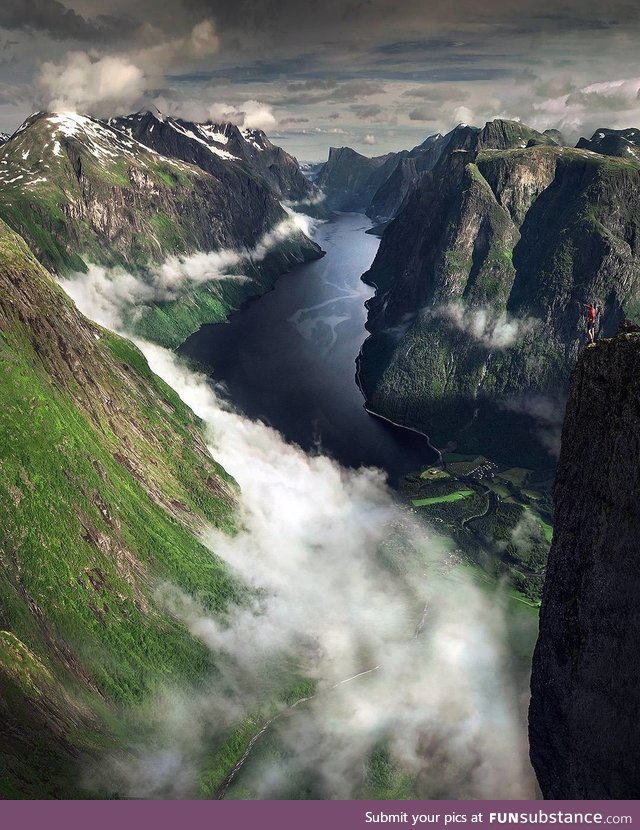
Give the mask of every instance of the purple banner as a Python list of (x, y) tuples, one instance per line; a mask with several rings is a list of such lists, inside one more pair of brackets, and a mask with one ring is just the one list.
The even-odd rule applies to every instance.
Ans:
[(353, 801), (232, 801), (225, 802), (197, 801), (86, 801), (70, 802), (38, 801), (7, 801), (0, 804), (0, 826), (24, 829), (72, 830), (77, 827), (83, 830), (120, 830), (151, 828), (155, 830), (187, 830), (192, 828), (248, 830), (354, 830), (372, 830), (379, 826), (413, 828), (436, 827), (440, 830), (464, 826), (505, 827), (543, 827), (567, 824), (582, 827), (597, 825), (622, 825), (626, 827), (640, 827), (640, 801), (409, 801), (389, 802)]

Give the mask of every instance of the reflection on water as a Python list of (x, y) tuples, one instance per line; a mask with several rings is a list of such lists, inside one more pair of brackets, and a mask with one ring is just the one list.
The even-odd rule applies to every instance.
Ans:
[(377, 420), (364, 410), (362, 396), (355, 383), (355, 359), (367, 334), (364, 327), (366, 316), (365, 301), (372, 291), (359, 280), (374, 258), (380, 240), (365, 233), (370, 221), (360, 214), (342, 214), (318, 229), (315, 239), (326, 252), (326, 257), (298, 267), (281, 278), (273, 291), (250, 304), (224, 324), (205, 325), (182, 346), (179, 352), (212, 366), (212, 377), (225, 384), (230, 400), (248, 416), (262, 419), (283, 433), (286, 438), (308, 450), (320, 450), (335, 457), (347, 466), (373, 465), (387, 470), (392, 480), (435, 458), (425, 438)]

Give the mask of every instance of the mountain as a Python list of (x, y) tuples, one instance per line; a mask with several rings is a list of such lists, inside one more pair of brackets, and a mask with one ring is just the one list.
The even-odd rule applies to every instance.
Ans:
[(640, 130), (634, 129), (616, 130), (605, 128), (599, 128), (593, 135), (591, 139), (581, 138), (576, 146), (581, 149), (585, 149), (605, 155), (625, 158), (630, 157), (640, 161)]
[(154, 268), (172, 256), (184, 256), (198, 252), (238, 252), (236, 270), (248, 279), (194, 283), (188, 281), (169, 297), (152, 295), (138, 320), (140, 333), (167, 345), (178, 345), (203, 322), (219, 320), (248, 297), (270, 289), (278, 275), (297, 263), (320, 255), (319, 248), (302, 233), (268, 185), (219, 151), (201, 148), (208, 158), (220, 160), (214, 171), (158, 153), (112, 126), (89, 117), (72, 114), (39, 113), (28, 119), (0, 149), (0, 217), (27, 240), (42, 263), (59, 274), (86, 272), (89, 263), (124, 269), (152, 281)]
[(317, 176), (316, 183), (325, 194), (327, 205), (334, 210), (343, 211), (364, 212), (381, 184), (386, 180), (396, 166), (399, 154), (391, 153), (377, 157), (368, 158), (347, 147), (336, 148), (331, 147), (328, 159)]
[(557, 136), (550, 131), (541, 133), (516, 121), (496, 120), (486, 124), (482, 129), (461, 124), (446, 135), (437, 134), (429, 137), (421, 144), (411, 150), (370, 158), (363, 156), (348, 148), (331, 148), (328, 160), (318, 176), (317, 183), (324, 190), (328, 205), (337, 210), (363, 211), (376, 222), (386, 222), (395, 215), (422, 174), (435, 168), (457, 150), (503, 149), (524, 147), (528, 144), (557, 144)]
[(533, 661), (529, 723), (531, 758), (545, 799), (636, 799), (640, 797), (640, 744), (638, 740), (638, 711), (640, 707), (640, 667), (636, 653), (640, 635), (638, 545), (640, 521), (636, 487), (640, 425), (638, 402), (640, 395), (640, 327), (624, 326), (620, 334), (583, 351), (572, 376), (555, 487), (555, 527), (542, 600), (539, 637)]
[(601, 334), (613, 334), (623, 316), (635, 317), (640, 310), (640, 165), (634, 160), (607, 157), (579, 149), (537, 145), (515, 149), (452, 153), (440, 167), (424, 176), (384, 235), (377, 255), (364, 279), (377, 289), (369, 303), (368, 328), (372, 335), (364, 344), (359, 363), (359, 377), (369, 410), (393, 421), (428, 433), (439, 447), (449, 443), (529, 466), (547, 456), (540, 442), (553, 442), (552, 425), (560, 419), (568, 375), (585, 340), (583, 304), (595, 300), (601, 307)]
[(263, 131), (252, 129), (241, 129), (230, 123), (215, 124), (210, 122), (200, 124), (146, 112), (109, 119), (108, 124), (116, 129), (129, 135), (137, 141), (165, 156), (178, 159), (195, 165), (219, 178), (223, 177), (226, 171), (239, 169), (261, 182), (273, 192), (277, 198), (301, 205), (311, 206), (321, 201), (320, 192), (302, 172), (296, 159), (272, 143)]
[(10, 137), (10, 135), (5, 133), (0, 133), (0, 146), (6, 142)]
[(165, 383), (152, 374), (142, 354), (130, 343), (86, 320), (22, 241), (4, 222), (0, 222), (0, 348), (3, 370), (0, 415), (0, 549), (0, 797), (69, 797), (83, 795), (79, 768), (117, 743), (126, 745), (132, 724), (122, 715), (128, 706), (151, 701), (162, 685), (171, 684), (193, 693), (216, 669), (210, 652), (164, 607), (156, 588), (167, 580), (216, 614), (243, 595), (242, 589), (215, 556), (199, 542), (198, 533), (208, 525), (234, 531), (237, 486), (208, 453), (200, 422)]

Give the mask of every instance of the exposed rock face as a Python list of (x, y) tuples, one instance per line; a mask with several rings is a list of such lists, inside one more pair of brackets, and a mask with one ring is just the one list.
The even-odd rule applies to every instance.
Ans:
[(365, 279), (378, 289), (369, 304), (368, 327), (373, 336), (365, 343), (360, 363), (360, 377), (370, 410), (430, 434), (436, 441), (459, 440), (474, 450), (482, 447), (502, 453), (526, 451), (527, 425), (509, 447), (496, 429), (497, 407), (511, 413), (530, 410), (531, 398), (556, 401), (563, 396), (569, 372), (585, 339), (583, 303), (595, 300), (601, 307), (600, 332), (610, 336), (624, 315), (637, 315), (640, 296), (640, 165), (631, 160), (608, 159), (589, 152), (549, 146), (530, 146), (525, 149), (453, 153), (438, 169), (426, 174), (395, 220), (386, 229), (376, 258)]
[(533, 662), (530, 732), (531, 757), (544, 797), (554, 799), (636, 799), (640, 797), (640, 663), (638, 659), (640, 574), (640, 510), (638, 500), (638, 461), (640, 455), (640, 328), (583, 350), (574, 372), (562, 435), (562, 446), (555, 487), (555, 532), (548, 563), (540, 619), (540, 631)]
[[(152, 320), (140, 333), (165, 345), (176, 346), (204, 322), (218, 321), (249, 297), (270, 289), (279, 275), (296, 264), (321, 255), (320, 249), (297, 227), (263, 177), (247, 172), (241, 161), (211, 139), (211, 145), (184, 134), (188, 127), (175, 128), (155, 119), (147, 128), (166, 132), (166, 142), (174, 157), (158, 153), (124, 132), (95, 119), (71, 114), (39, 114), (29, 119), (0, 149), (0, 217), (27, 240), (42, 263), (57, 273), (86, 272), (88, 262), (110, 267), (117, 266), (146, 278), (168, 257), (215, 251), (247, 251), (241, 272), (250, 278), (243, 282), (220, 287), (216, 282), (182, 286), (175, 302), (153, 297), (148, 304)], [(277, 154), (277, 147), (261, 151)]]
[(110, 119), (108, 123), (163, 155), (193, 164), (223, 180), (228, 179), (232, 187), (235, 180), (243, 175), (251, 177), (265, 185), (279, 198), (292, 202), (313, 203), (319, 200), (319, 190), (304, 176), (295, 158), (271, 142), (262, 130), (242, 130), (230, 123), (216, 124), (212, 123), (198, 124), (180, 119), (160, 117), (150, 112), (145, 112)]
[(437, 134), (429, 137), (421, 144), (411, 150), (370, 158), (361, 155), (349, 148), (331, 148), (328, 160), (321, 171), (317, 181), (325, 193), (329, 206), (338, 210), (364, 211), (376, 222), (384, 222), (394, 217), (424, 173), (435, 169), (457, 150), (475, 151), (488, 148), (501, 149), (524, 147), (529, 143), (542, 144), (556, 144), (557, 137), (549, 133), (540, 133), (518, 122), (496, 119), (481, 128), (459, 125), (446, 135)]
[(325, 193), (327, 204), (332, 210), (362, 212), (367, 209), (375, 193), (392, 172), (396, 165), (398, 154), (392, 153), (383, 156), (368, 158), (347, 147), (337, 148), (331, 147), (328, 160), (317, 177), (316, 183)]
[[(0, 150), (3, 183), (0, 213), (8, 223), (30, 240), (43, 263), (60, 271), (79, 269), (82, 257), (98, 263), (123, 265), (129, 268), (143, 268), (172, 254), (206, 250), (253, 248), (265, 233), (288, 217), (274, 194), (266, 184), (234, 162), (215, 154), (199, 143), (164, 125), (169, 137), (175, 136), (174, 156), (192, 154), (188, 163), (153, 151), (124, 133), (95, 119), (71, 115), (38, 114), (25, 123)], [(313, 256), (318, 249), (298, 232), (296, 239)], [(163, 122), (154, 121), (157, 131), (163, 130)]]
[(640, 130), (633, 128), (621, 130), (615, 130), (607, 128), (598, 128), (590, 140), (581, 137), (576, 147), (607, 155), (625, 158), (631, 157), (640, 160)]

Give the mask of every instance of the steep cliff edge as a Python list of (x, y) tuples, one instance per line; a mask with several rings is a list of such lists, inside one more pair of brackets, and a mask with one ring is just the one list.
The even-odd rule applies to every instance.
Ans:
[[(596, 300), (601, 307), (601, 335), (612, 335), (623, 316), (636, 317), (640, 297), (639, 196), (640, 166), (633, 160), (616, 159), (581, 150), (549, 146), (531, 146), (519, 149), (453, 153), (442, 168), (426, 175), (394, 221), (386, 228), (376, 259), (364, 279), (376, 287), (376, 295), (369, 303), (368, 327), (372, 335), (361, 350), (360, 379), (369, 409), (396, 422), (424, 431), (441, 446), (453, 440), (470, 452), (485, 451), (529, 466), (546, 451), (537, 441), (541, 407), (560, 413), (569, 373), (585, 340), (583, 303)], [(507, 419), (510, 427), (503, 432), (496, 425)], [(528, 412), (536, 417), (527, 427)]]
[(430, 136), (421, 144), (410, 150), (405, 150), (376, 157), (365, 157), (349, 148), (331, 148), (328, 159), (320, 171), (317, 182), (324, 192), (329, 206), (337, 210), (363, 211), (375, 222), (386, 222), (395, 216), (424, 174), (437, 168), (455, 151), (464, 150), (475, 152), (481, 149), (523, 148), (529, 145), (554, 145), (562, 138), (551, 130), (541, 133), (519, 122), (498, 119), (486, 123), (483, 128), (460, 124), (445, 135), (437, 134)]
[(598, 343), (583, 352), (574, 371), (562, 435), (562, 446), (555, 487), (556, 525), (546, 576), (540, 619), (540, 631), (533, 662), (530, 732), (531, 757), (544, 797), (555, 799), (603, 798), (632, 799), (640, 798), (640, 666), (637, 649), (640, 638), (640, 562), (639, 558), (640, 510), (638, 503), (638, 460), (640, 456), (640, 329)]

